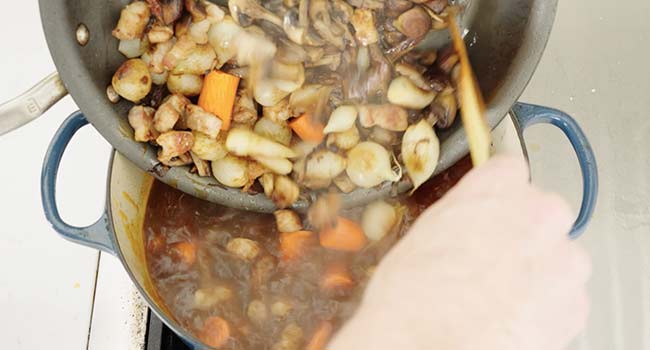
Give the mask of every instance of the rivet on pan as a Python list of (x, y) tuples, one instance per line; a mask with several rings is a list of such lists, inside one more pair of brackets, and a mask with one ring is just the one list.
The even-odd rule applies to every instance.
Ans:
[(109, 101), (113, 103), (117, 103), (120, 99), (120, 98), (119, 94), (115, 91), (112, 85), (108, 85), (107, 90), (106, 88), (106, 93)]
[(86, 25), (82, 23), (78, 25), (76, 32), (76, 37), (77, 41), (81, 46), (85, 46), (88, 43), (90, 35), (89, 31)]

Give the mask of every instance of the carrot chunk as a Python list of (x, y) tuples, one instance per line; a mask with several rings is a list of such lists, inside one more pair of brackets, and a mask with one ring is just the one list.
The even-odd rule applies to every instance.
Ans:
[(321, 246), (331, 249), (343, 251), (356, 252), (364, 248), (367, 242), (367, 239), (361, 227), (353, 221), (343, 217), (339, 216), (335, 225), (324, 228), (320, 233), (320, 242)]
[(203, 327), (199, 335), (202, 341), (208, 345), (214, 348), (219, 348), (225, 345), (228, 341), (230, 337), (230, 326), (227, 321), (222, 318), (215, 316), (207, 318), (204, 323)]
[(280, 233), (280, 248), (282, 255), (282, 259), (286, 261), (294, 260), (302, 256), (305, 252), (308, 246), (312, 243), (313, 239), (313, 233), (310, 231), (296, 231), (298, 232), (284, 233)]
[(175, 258), (190, 266), (194, 264), (196, 260), (196, 246), (191, 242), (179, 242), (172, 245), (171, 248), (173, 254)]
[(320, 288), (326, 292), (335, 293), (345, 293), (351, 290), (354, 286), (354, 282), (352, 277), (347, 269), (343, 266), (338, 264), (334, 264), (327, 268), (325, 272), (320, 281)]
[(290, 121), (289, 125), (294, 132), (304, 141), (319, 143), (323, 141), (324, 137), (324, 126), (313, 119), (308, 113), (305, 113), (300, 116)]
[(331, 336), (333, 331), (333, 326), (330, 321), (325, 321), (321, 323), (312, 336), (307, 346), (306, 345), (306, 350), (325, 350), (325, 347)]
[(232, 121), (233, 109), (235, 102), (240, 79), (239, 77), (216, 70), (214, 70), (205, 76), (201, 93), (199, 97), (198, 105), (206, 111), (214, 114), (222, 120), (221, 130), (229, 130)]

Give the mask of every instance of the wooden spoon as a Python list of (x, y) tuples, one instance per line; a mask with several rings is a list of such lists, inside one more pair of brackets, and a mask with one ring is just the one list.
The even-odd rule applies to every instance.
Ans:
[(470, 153), (474, 166), (478, 166), (486, 162), (490, 158), (491, 135), (490, 130), (485, 115), (485, 105), (468, 57), (467, 49), (456, 20), (456, 11), (450, 11), (449, 18), (449, 28), (453, 41), (455, 50), (459, 56), (460, 64), (460, 72), (458, 82), (458, 87), (460, 95), (461, 117), (467, 137)]

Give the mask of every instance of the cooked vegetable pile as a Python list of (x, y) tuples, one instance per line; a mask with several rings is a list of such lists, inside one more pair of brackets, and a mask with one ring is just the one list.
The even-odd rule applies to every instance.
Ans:
[(227, 9), (203, 0), (133, 1), (124, 8), (113, 34), (119, 41), (119, 51), (128, 58), (114, 75), (109, 91), (135, 104), (127, 116), (136, 141), (150, 143), (158, 147), (158, 160), (166, 166), (188, 166), (200, 176), (212, 176), (221, 184), (246, 191), (263, 190), (281, 209), (292, 205), (304, 190), (336, 189), (347, 194), (357, 188), (371, 188), (386, 182), (398, 182), (406, 175), (416, 189), (433, 174), (439, 158), (439, 141), (433, 128), (449, 128), (455, 120), (458, 108), (455, 86), (458, 58), (453, 49), (419, 52), (416, 47), (430, 31), (445, 30), (449, 7), (448, 0), (269, 0), (229, 0)]

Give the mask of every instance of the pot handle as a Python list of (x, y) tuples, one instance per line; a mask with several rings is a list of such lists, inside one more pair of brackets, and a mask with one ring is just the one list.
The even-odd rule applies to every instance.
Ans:
[(0, 136), (20, 127), (39, 117), (55, 104), (68, 94), (66, 89), (58, 74), (59, 73), (52, 73), (23, 94), (11, 100), (0, 105)]
[(56, 231), (66, 239), (79, 244), (104, 251), (111, 254), (115, 255), (115, 244), (110, 233), (108, 216), (106, 212), (93, 224), (87, 227), (77, 227), (67, 224), (60, 216), (56, 202), (56, 183), (58, 171), (63, 154), (71, 139), (79, 129), (88, 124), (87, 120), (81, 112), (77, 111), (65, 120), (54, 136), (46, 153), (43, 165), (41, 177), (41, 191), (42, 203), (46, 217)]
[(579, 237), (584, 231), (592, 217), (597, 200), (598, 190), (598, 173), (596, 159), (587, 137), (576, 121), (571, 117), (565, 113), (555, 109), (541, 106), (523, 103), (517, 103), (512, 107), (512, 112), (517, 120), (522, 131), (533, 125), (540, 124), (550, 124), (559, 128), (568, 138), (577, 156), (581, 169), (583, 180), (583, 195), (582, 202), (579, 214), (569, 234), (572, 239)]

